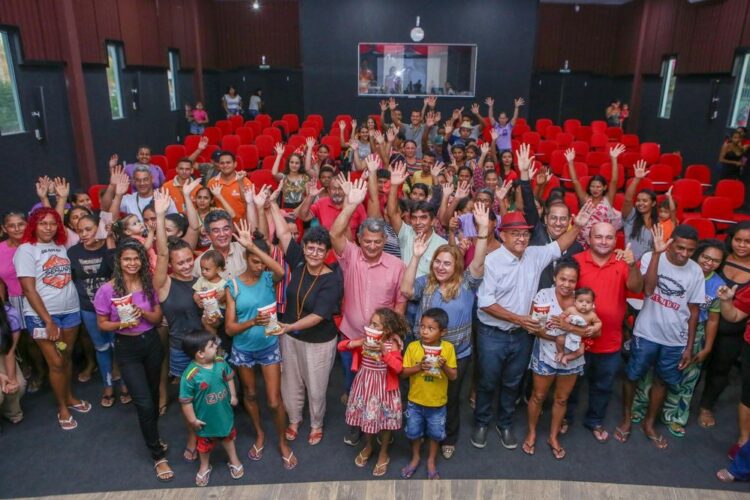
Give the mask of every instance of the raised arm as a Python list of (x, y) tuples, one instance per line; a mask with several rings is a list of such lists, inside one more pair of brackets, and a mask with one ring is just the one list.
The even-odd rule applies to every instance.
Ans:
[(110, 158), (108, 165), (110, 173), (110, 182), (103, 195), (101, 201), (102, 210), (111, 211), (110, 207), (114, 195), (116, 182), (112, 179), (114, 175), (123, 173), (124, 169), (122, 165), (118, 165), (119, 159), (118, 154), (113, 154)]
[(236, 218), (236, 213), (233, 208), (231, 204), (223, 197), (222, 192), (222, 186), (218, 183), (213, 183), (209, 188), (209, 189), (213, 196), (216, 204), (218, 205), (229, 214), (232, 219)]
[(312, 220), (313, 215), (310, 209), (316, 198), (323, 190), (323, 188), (317, 186), (317, 182), (312, 181), (307, 183), (306, 188), (306, 195), (298, 207), (294, 211), (295, 216), (306, 222)]
[(317, 179), (319, 176), (319, 170), (317, 164), (312, 162), (312, 156), (316, 141), (314, 137), (309, 137), (306, 139), (305, 162), (305, 172), (313, 179)]
[(651, 231), (653, 238), (653, 252), (644, 279), (644, 292), (647, 297), (651, 296), (654, 292), (657, 286), (658, 280), (658, 267), (661, 254), (665, 251), (672, 242), (672, 239), (665, 242), (663, 239), (663, 230), (659, 224), (654, 224), (651, 229)]
[(670, 186), (666, 194), (667, 199), (669, 205), (670, 219), (675, 227), (679, 224), (677, 217), (676, 204), (672, 195), (673, 186)]
[(234, 239), (240, 243), (245, 248), (247, 252), (255, 254), (261, 261), (266, 268), (272, 273), (274, 282), (278, 282), (282, 280), (284, 276), (284, 269), (276, 260), (255, 245), (253, 241), (253, 236), (246, 221), (241, 219), (239, 222), (234, 224), (235, 228)]
[(386, 213), (395, 232), (399, 234), (403, 222), (401, 218), (401, 213), (398, 201), (398, 193), (399, 187), (403, 185), (408, 176), (406, 166), (402, 161), (395, 164), (391, 173), (390, 186), (386, 207)]
[(209, 144), (209, 140), (207, 136), (202, 136), (199, 141), (197, 149), (191, 153), (188, 158), (193, 164), (197, 159), (199, 157)]
[(395, 111), (398, 106), (396, 102), (395, 98), (391, 97), (388, 102), (388, 106), (390, 110), (390, 115), (392, 123), (398, 128), (402, 127), (402, 123), (398, 119), (396, 115)]
[(124, 173), (112, 173), (113, 182), (115, 182), (114, 189), (114, 193), (109, 210), (112, 216), (112, 223), (120, 219), (121, 205), (123, 197), (129, 190), (131, 185), (129, 177)]
[(188, 228), (182, 239), (188, 243), (194, 251), (196, 247), (199, 239), (200, 227), (200, 219), (191, 196), (196, 187), (200, 185), (202, 179), (200, 177), (182, 185), (183, 197), (185, 201), (186, 213), (188, 224)]
[(378, 155), (372, 154), (365, 159), (365, 163), (367, 167), (367, 186), (368, 190), (367, 209), (367, 213), (368, 217), (379, 218), (384, 218), (381, 210), (379, 196), (377, 173), (380, 164)]
[(330, 233), (333, 248), (336, 253), (340, 255), (346, 247), (350, 220), (357, 208), (365, 199), (367, 191), (364, 179), (361, 178), (353, 183), (346, 182), (347, 186), (342, 186), (347, 193), (343, 208), (335, 220), (331, 228)]
[(724, 319), (730, 322), (738, 322), (743, 321), (748, 318), (748, 314), (735, 307), (732, 301), (737, 291), (738, 285), (735, 285), (730, 288), (725, 285), (721, 285), (717, 291), (717, 295), (720, 301), (721, 315)]
[(422, 257), (425, 253), (428, 245), (428, 241), (425, 234), (415, 236), (413, 243), (413, 250), (412, 257), (407, 266), (402, 279), (401, 288), (401, 294), (405, 297), (410, 300), (414, 297), (414, 286), (419, 263)]
[(272, 200), (270, 204), (270, 211), (274, 224), (275, 232), (282, 250), (285, 254), (289, 244), (292, 239), (292, 236), (290, 231), (278, 205), (275, 200)]
[(634, 206), (634, 200), (638, 185), (643, 178), (647, 175), (646, 166), (647, 165), (645, 160), (639, 160), (634, 167), (634, 179), (627, 188), (625, 192), (623, 206), (621, 211), (623, 218), (627, 218)]
[(54, 180), (54, 187), (56, 195), (56, 204), (55, 209), (60, 216), (62, 221), (64, 220), (66, 203), (67, 203), (70, 191), (70, 187), (68, 181), (64, 178), (56, 177)]
[(568, 148), (564, 154), (567, 162), (569, 174), (577, 196), (581, 204), (585, 203), (589, 197), (584, 188), (579, 181), (575, 167), (575, 150), (572, 148)]
[(593, 213), (595, 208), (590, 200), (584, 203), (576, 217), (575, 216), (573, 226), (556, 240), (562, 252), (566, 251), (576, 240), (578, 234), (581, 228), (585, 227)]
[(154, 190), (154, 208), (157, 216), (156, 225), (156, 244), (157, 262), (153, 277), (153, 285), (159, 294), (162, 288), (167, 282), (168, 278), (169, 256), (168, 244), (166, 230), (166, 214), (170, 205), (170, 197), (166, 189)]
[(487, 97), (484, 102), (487, 105), (488, 109), (488, 116), (490, 123), (493, 127), (497, 123), (494, 117), (494, 98), (490, 97)]
[(514, 100), (514, 111), (510, 121), (511, 126), (515, 126), (516, 123), (518, 118), (519, 112), (520, 107), (524, 105), (526, 101), (522, 98), (520, 97)]
[(276, 154), (272, 168), (271, 174), (278, 180), (284, 179), (284, 173), (280, 173), (279, 169), (284, 151), (284, 145), (280, 142), (275, 145), (274, 150)]
[(42, 206), (46, 207), (50, 207), (51, 205), (48, 197), (50, 185), (53, 185), (53, 182), (46, 176), (39, 178), (35, 184), (36, 188), (36, 192)]
[(617, 145), (609, 149), (609, 153), (612, 166), (611, 177), (606, 195), (611, 207), (614, 203), (615, 196), (616, 194), (619, 175), (619, 171), (617, 159), (625, 150), (625, 146), (618, 143)]
[(489, 208), (480, 202), (475, 202), (473, 210), (474, 219), (477, 226), (477, 236), (474, 255), (469, 267), (470, 272), (473, 277), (478, 278), (483, 277), (484, 273), (484, 264), (488, 242), (489, 230)]

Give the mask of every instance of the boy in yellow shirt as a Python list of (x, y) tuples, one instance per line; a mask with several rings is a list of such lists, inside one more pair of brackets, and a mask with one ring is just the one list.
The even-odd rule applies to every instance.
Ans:
[(439, 479), (436, 461), (439, 444), (446, 436), (447, 393), (449, 380), (455, 380), (457, 376), (457, 364), (455, 350), (452, 344), (442, 339), (447, 330), (449, 315), (441, 308), (431, 308), (423, 313), (420, 324), (420, 339), (409, 344), (404, 355), (402, 377), (410, 380), (406, 418), (405, 435), (412, 441), (412, 460), (401, 472), (402, 478), (408, 479), (414, 474), (420, 462), (421, 440), (426, 433), (429, 448), (427, 462), (428, 479)]

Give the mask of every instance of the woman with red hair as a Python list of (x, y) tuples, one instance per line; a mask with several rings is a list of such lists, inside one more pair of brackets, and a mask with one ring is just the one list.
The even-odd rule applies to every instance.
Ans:
[(39, 347), (49, 367), (49, 380), (58, 405), (58, 423), (64, 431), (77, 428), (77, 423), (71, 414), (70, 409), (84, 414), (91, 410), (91, 403), (75, 398), (71, 391), (71, 379), (72, 375), (71, 354), (80, 322), (79, 300), (71, 275), (71, 268), (64, 244), (68, 238), (60, 215), (53, 209), (46, 207), (34, 211), (30, 217), (19, 247), (13, 259), (16, 272), (24, 294), (23, 311), (26, 326)]

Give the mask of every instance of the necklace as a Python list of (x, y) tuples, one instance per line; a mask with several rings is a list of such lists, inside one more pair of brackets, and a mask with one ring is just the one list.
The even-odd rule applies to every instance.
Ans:
[(322, 268), (316, 275), (312, 283), (300, 302), (300, 295), (302, 283), (306, 274), (307, 270), (307, 264), (303, 268), (303, 272), (299, 283), (296, 295), (297, 316), (297, 320), (301, 319), (301, 314), (302, 308), (308, 297), (315, 285), (323, 270)]

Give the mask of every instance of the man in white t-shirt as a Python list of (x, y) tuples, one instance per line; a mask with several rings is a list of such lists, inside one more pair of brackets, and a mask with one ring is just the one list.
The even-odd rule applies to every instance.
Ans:
[(697, 245), (698, 235), (695, 229), (686, 225), (680, 225), (675, 228), (669, 240), (664, 242), (662, 227), (657, 225), (652, 229), (654, 250), (644, 254), (641, 260), (641, 271), (644, 277), (644, 305), (635, 322), (630, 358), (626, 370), (626, 379), (623, 385), (623, 420), (615, 433), (615, 439), (625, 443), (631, 431), (631, 413), (636, 383), (652, 368), (655, 374), (654, 381), (649, 397), (649, 406), (642, 424), (643, 431), (658, 449), (666, 449), (667, 441), (654, 430), (655, 418), (660, 412), (668, 386), (676, 386), (681, 382), (682, 372), (690, 363), (701, 304), (705, 301), (705, 282), (702, 270), (696, 262), (690, 259)]
[[(125, 213), (134, 215), (142, 222), (144, 221), (143, 216), (143, 212), (147, 206), (151, 204), (153, 200), (153, 185), (152, 174), (146, 165), (138, 165), (133, 172), (133, 181), (136, 191), (132, 193), (124, 195), (120, 204), (120, 211)], [(177, 213), (174, 203), (171, 199), (168, 213)]]

